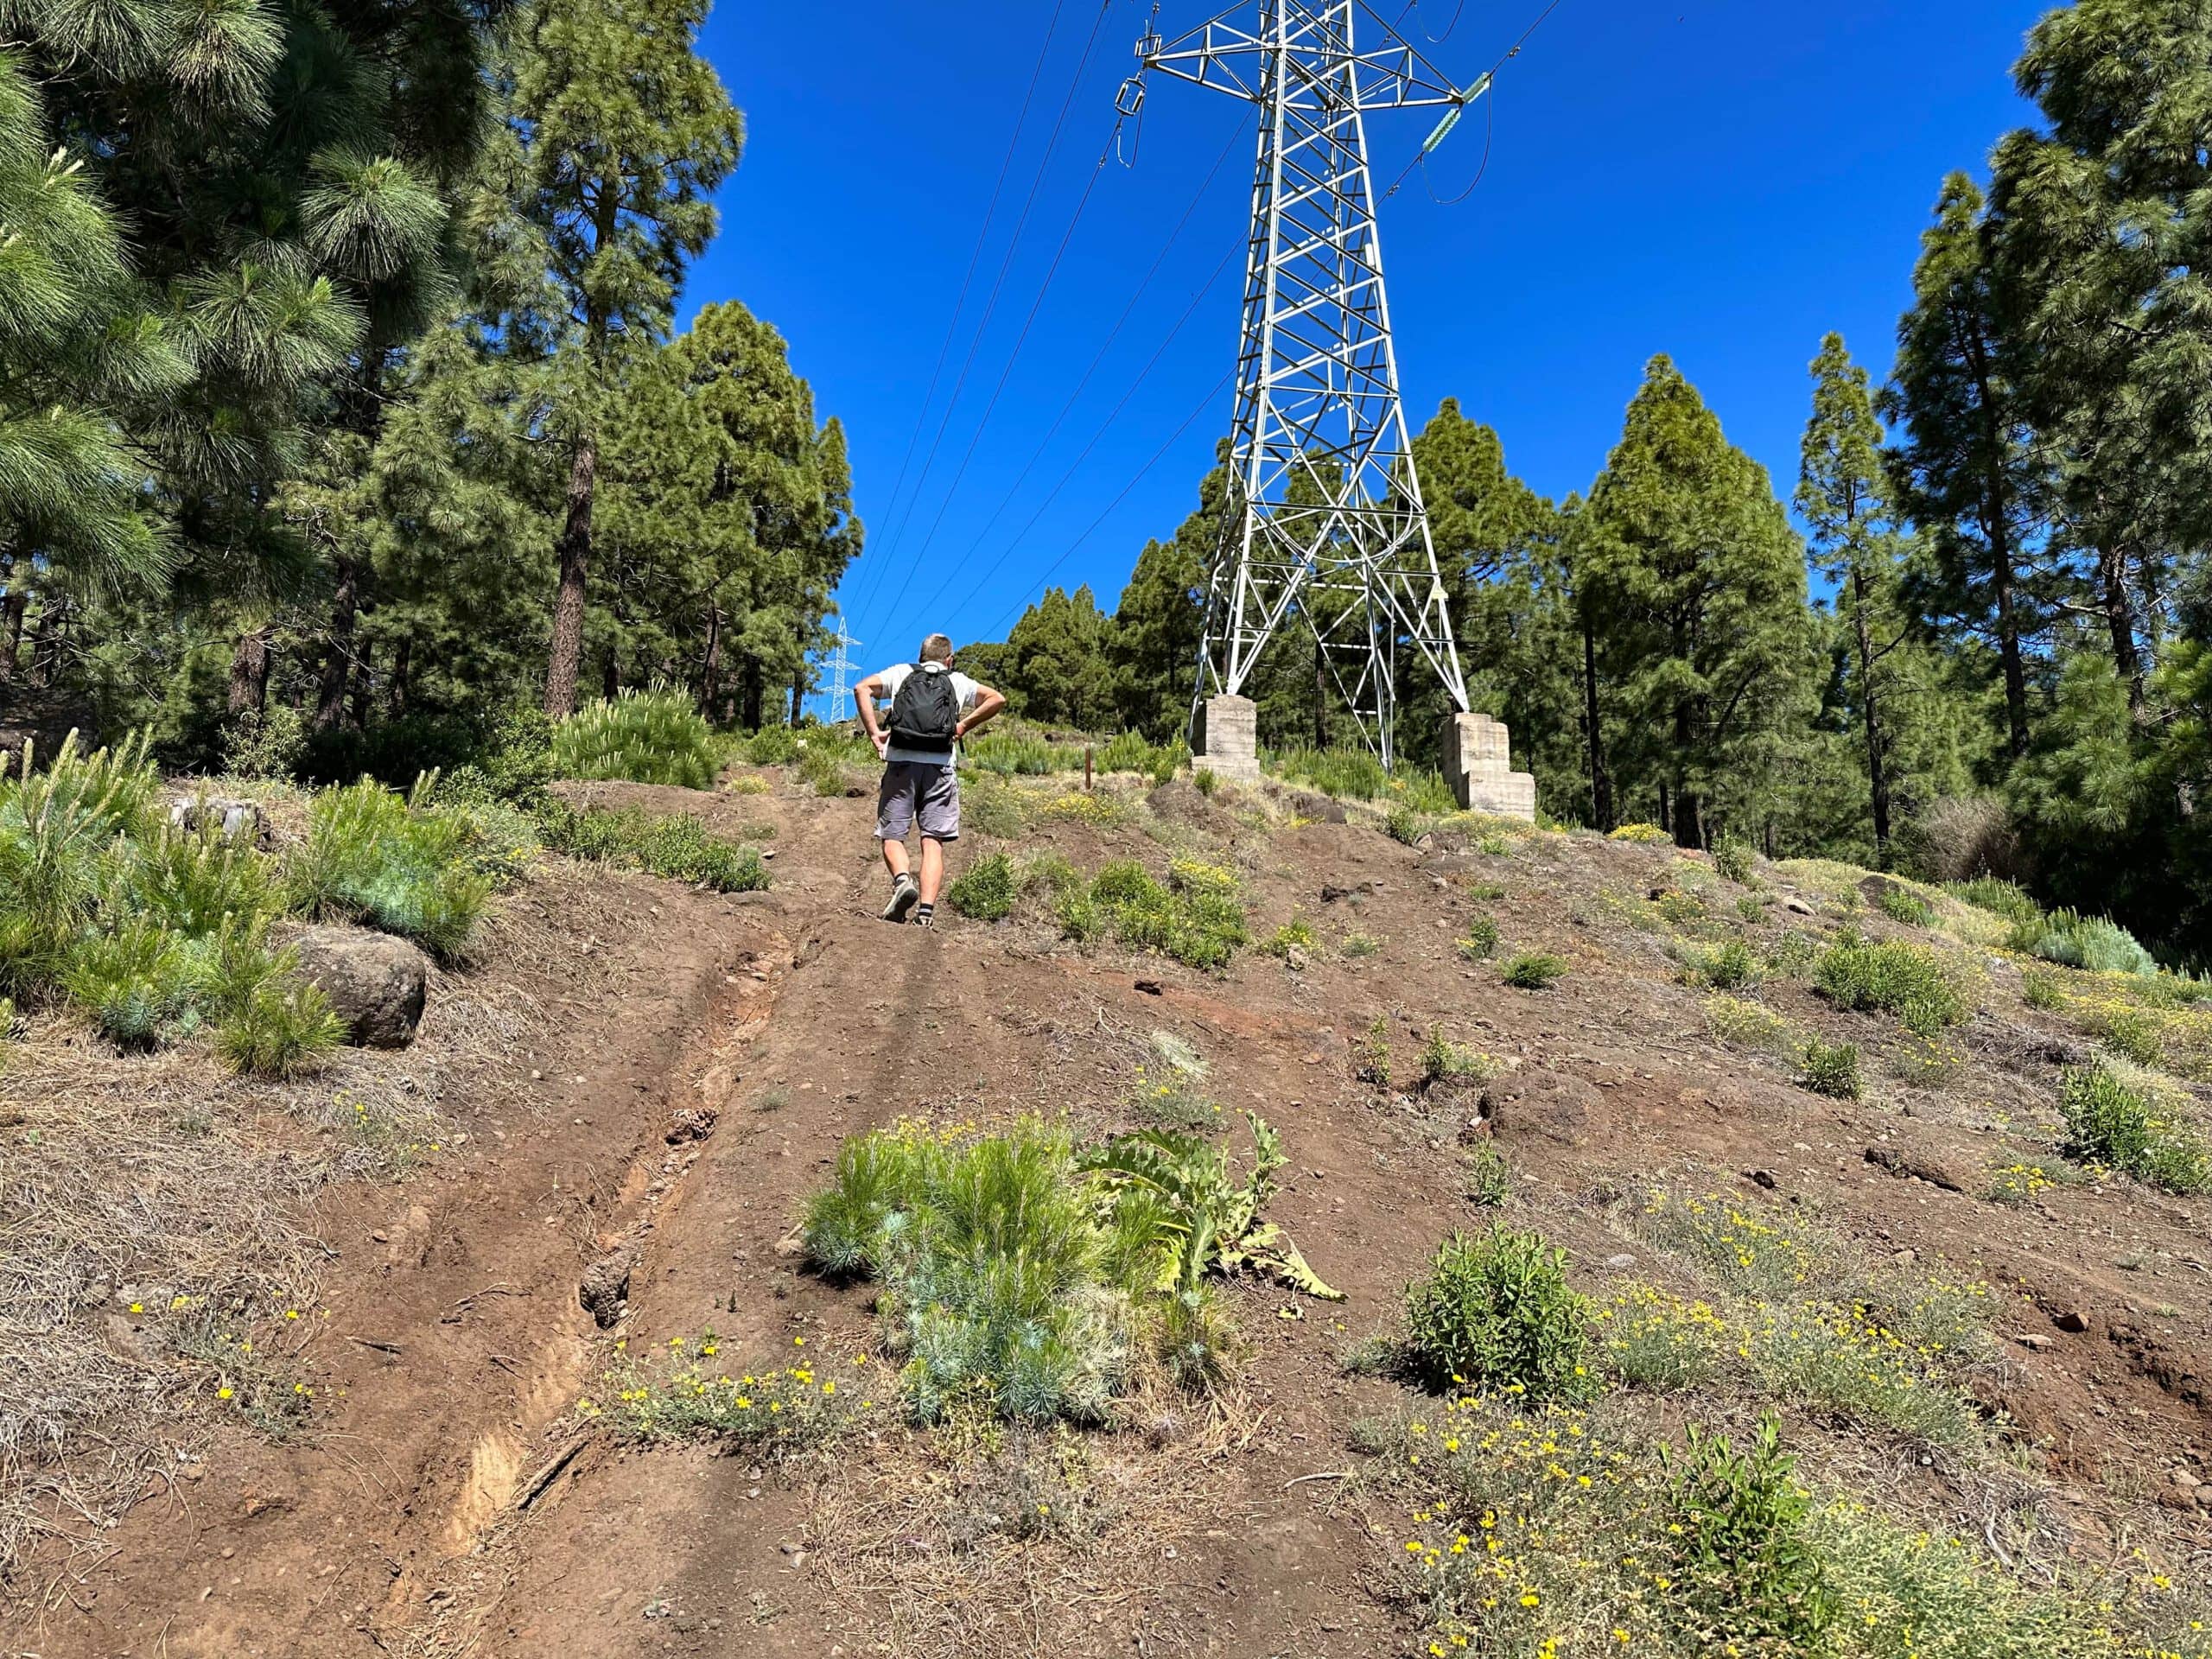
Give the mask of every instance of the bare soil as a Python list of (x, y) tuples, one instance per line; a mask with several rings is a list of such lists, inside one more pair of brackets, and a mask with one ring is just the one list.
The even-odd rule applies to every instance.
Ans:
[[(308, 1219), (329, 1249), (315, 1432), (280, 1446), (221, 1430), (187, 1478), (156, 1481), (104, 1545), (16, 1609), (5, 1650), (54, 1659), (120, 1656), (1098, 1655), (1362, 1656), (1402, 1652), (1410, 1628), (1348, 1431), (1401, 1392), (1344, 1367), (1444, 1234), (1484, 1220), (1464, 1196), (1463, 1140), (1494, 1136), (1515, 1169), (1514, 1216), (1569, 1249), (1586, 1286), (1662, 1271), (1608, 1219), (1615, 1200), (1662, 1176), (1817, 1209), (1870, 1250), (1955, 1264), (2005, 1290), (2008, 1361), (1986, 1387), (2021, 1429), (2054, 1526), (2091, 1554), (2141, 1543), (2178, 1565), (2212, 1546), (2194, 1483), (2206, 1475), (2212, 1343), (2205, 1206), (2122, 1183), (2057, 1188), (2020, 1207), (1986, 1200), (1986, 1173), (2043, 1136), (2068, 1032), (2020, 1008), (2017, 970), (1991, 958), (1984, 1007), (1940, 1081), (1919, 1081), (1892, 1052), (1893, 1022), (1834, 1012), (1800, 986), (1770, 985), (1764, 1000), (1797, 1023), (1867, 1046), (1869, 1097), (1832, 1101), (1794, 1087), (1789, 1063), (1722, 1047), (1661, 940), (1622, 918), (1683, 873), (1675, 849), (1545, 834), (1512, 839), (1507, 851), (1398, 845), (1370, 824), (1301, 820), (1276, 803), (1163, 801), (1122, 829), (1047, 817), (1014, 851), (1166, 861), (1180, 846), (1239, 865), (1259, 936), (1303, 916), (1323, 940), (1299, 967), (1254, 950), (1217, 976), (1108, 948), (1079, 952), (1040, 919), (887, 927), (867, 801), (597, 786), (602, 802), (699, 811), (719, 829), (773, 823), (772, 891), (728, 899), (604, 872), (536, 878), (507, 900), (537, 916), (526, 949), (481, 970), (551, 1013), (528, 1077), (448, 1106), (467, 1147), (393, 1183), (334, 1187)], [(1089, 1128), (1122, 1124), (1154, 1032), (1195, 1046), (1224, 1106), (1263, 1112), (1294, 1160), (1271, 1212), (1349, 1303), (1330, 1307), (1260, 1281), (1236, 1287), (1244, 1383), (1214, 1408), (1152, 1402), (1124, 1433), (1074, 1437), (1095, 1522), (1084, 1536), (1022, 1542), (962, 1530), (974, 1463), (886, 1415), (822, 1464), (767, 1469), (710, 1446), (627, 1449), (574, 1413), (613, 1357), (711, 1330), (738, 1365), (847, 1364), (871, 1346), (869, 1294), (805, 1272), (791, 1231), (846, 1135), (912, 1114), (948, 1124), (1067, 1114)], [(1554, 989), (1519, 993), (1454, 947), (1476, 913), (1495, 916), (1510, 950), (1541, 947), (1571, 963)], [(1488, 1090), (1411, 1088), (1414, 1053), (1433, 1026), (1513, 1068)], [(1351, 1046), (1378, 1014), (1388, 1022), (1398, 1088), (1356, 1081)], [(619, 1325), (601, 1328), (578, 1287), (611, 1255), (629, 1264)], [(1834, 923), (1834, 902), (1811, 893), (1750, 926), (1757, 941)], [(1940, 1475), (1873, 1455), (1857, 1473), (1941, 1503)]]

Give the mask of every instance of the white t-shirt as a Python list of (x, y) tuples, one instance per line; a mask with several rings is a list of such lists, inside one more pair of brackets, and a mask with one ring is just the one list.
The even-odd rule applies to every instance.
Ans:
[[(958, 747), (957, 742), (950, 754), (903, 748), (893, 743), (885, 753), (886, 762), (912, 762), (957, 766)], [(938, 672), (950, 671), (957, 704), (963, 715), (972, 709), (980, 692), (978, 683), (956, 671), (946, 671), (933, 665), (924, 671)], [(894, 702), (900, 686), (917, 666), (912, 663), (901, 663), (885, 669), (877, 677), (886, 706)]]

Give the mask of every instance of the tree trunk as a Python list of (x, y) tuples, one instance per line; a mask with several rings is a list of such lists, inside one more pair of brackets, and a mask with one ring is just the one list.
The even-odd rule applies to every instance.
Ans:
[(563, 529), (558, 544), (559, 577), (543, 707), (549, 717), (560, 718), (574, 712), (582, 655), (587, 587), (592, 542), (592, 518), (598, 454), (594, 438), (580, 437), (573, 451)]
[(373, 679), (371, 664), (373, 650), (373, 642), (364, 642), (354, 657), (351, 678), (350, 707), (350, 723), (357, 729), (366, 729), (373, 691)]
[(611, 703), (619, 697), (621, 687), (620, 666), (618, 646), (611, 641), (607, 646), (602, 656), (600, 694), (602, 700)]
[(272, 629), (267, 624), (240, 634), (236, 641), (229, 673), (226, 705), (228, 715), (234, 720), (247, 715), (260, 715), (265, 709)]
[(709, 607), (707, 622), (706, 643), (702, 654), (698, 696), (698, 708), (702, 717), (712, 720), (721, 665), (722, 648), (721, 611), (717, 604)]
[(2007, 540), (2001, 530), (1992, 537), (1993, 569), (1999, 649), (2005, 696), (2009, 753), (2015, 761), (2027, 754), (2029, 745), (2027, 695), (2016, 588), (2017, 578)]
[(29, 685), (40, 689), (51, 688), (58, 674), (61, 649), (61, 630), (67, 609), (67, 601), (51, 600), (41, 606), (41, 619), (34, 632), (30, 654)]
[[(1699, 796), (1678, 776), (1675, 781), (1671, 827), (1676, 846), (1688, 849), (1703, 847), (1702, 807)], [(1678, 703), (1674, 718), (1674, 745), (1677, 762), (1691, 750), (1694, 723), (1690, 702)]]
[(317, 706), (310, 725), (315, 732), (334, 729), (343, 719), (358, 605), (358, 575), (352, 560), (340, 558), (335, 567), (337, 580), (328, 638), (321, 671)]
[(1582, 630), (1584, 648), (1585, 719), (1594, 827), (1607, 833), (1615, 828), (1612, 788), (1605, 763), (1601, 725), (1593, 626), (1586, 619)]
[(410, 675), (413, 639), (411, 635), (402, 635), (397, 644), (389, 685), (388, 717), (394, 720), (404, 718), (408, 709), (411, 691)]
[(0, 683), (11, 683), (16, 677), (24, 620), (29, 594), (18, 585), (12, 588), (0, 602)]
[(1325, 650), (1316, 639), (1313, 668), (1313, 740), (1316, 750), (1326, 750), (1329, 746), (1329, 711)]
[(1657, 826), (1662, 832), (1672, 833), (1672, 817), (1668, 785), (1662, 781), (1657, 785)]
[(1890, 860), (1890, 797), (1874, 675), (1874, 658), (1866, 617), (1866, 592), (1863, 572), (1853, 570), (1856, 645), (1859, 660), (1872, 809), (1878, 868), (1888, 869)]
[(2107, 619), (2115, 671), (2126, 686), (2131, 715), (2139, 723), (2144, 716), (2144, 674), (2137, 638), (2133, 603), (2126, 588), (2126, 553), (2122, 548), (2109, 548), (2098, 550), (2098, 573), (2102, 589), (2102, 609)]
[(765, 690), (762, 673), (757, 660), (747, 658), (741, 678), (741, 721), (749, 730), (759, 730), (764, 722)]

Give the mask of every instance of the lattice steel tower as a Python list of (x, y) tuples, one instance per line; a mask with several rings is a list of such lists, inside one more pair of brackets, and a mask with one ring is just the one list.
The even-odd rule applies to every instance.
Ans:
[[(1172, 43), (1149, 34), (1136, 48), (1142, 67), (1229, 93), (1258, 106), (1258, 134), (1232, 430), (1233, 493), (1224, 537), (1210, 570), (1193, 716), (1210, 696), (1242, 693), (1265, 646), (1297, 616), (1305, 621), (1336, 685), (1386, 766), (1391, 763), (1400, 650), (1417, 651), (1463, 712), (1468, 700), (1402, 405), (1367, 156), (1365, 116), (1373, 110), (1441, 105), (1448, 110), (1423, 150), (1437, 143), (1491, 77), (1459, 90), (1357, 0), (1262, 0), (1227, 11)], [(1355, 29), (1371, 31), (1376, 44), (1363, 47)]]
[(850, 675), (860, 666), (849, 658), (849, 649), (863, 643), (849, 636), (847, 621), (841, 615), (837, 632), (835, 637), (836, 654), (822, 664), (833, 677), (828, 696), (828, 720), (832, 725), (845, 718), (845, 709), (849, 697)]

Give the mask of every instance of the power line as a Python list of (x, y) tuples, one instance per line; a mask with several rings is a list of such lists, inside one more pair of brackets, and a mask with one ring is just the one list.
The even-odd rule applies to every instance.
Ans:
[(1067, 0), (1058, 0), (1031, 76), (953, 308), (950, 315), (922, 405), (918, 406), (897, 479), (887, 499), (887, 516), (894, 510), (905, 483), (917, 443), (935, 395), (988, 234), (1031, 105)]
[(1030, 594), (1039, 591), (1049, 579), (1101, 525), (1161, 460), (1209, 405), (1228, 387), (1236, 372), (1233, 368), (1212, 386), (1185, 418), (1090, 524), (1037, 579), (1035, 583), (994, 626), (990, 632), (1001, 635), (1027, 607)]
[[(1020, 546), (1095, 448), (1183, 329), (1206, 296), (1214, 289), (1237, 254), (1245, 251), (1246, 244), (1240, 240), (1228, 251), (1206, 281), (1194, 292), (1180, 316), (1111, 410), (1108, 411), (1080, 452), (1074, 457), (1049, 493), (986, 571), (971, 584), (970, 593), (980, 591)], [(954, 578), (950, 575), (930, 601), (931, 608), (942, 598)]]
[(909, 498), (906, 512), (887, 537), (886, 556), (893, 550), (921, 493), (988, 328), (1043, 181), (1113, 0), (1104, 0), (1094, 23), (1007, 245), (979, 323), (931, 444), (912, 496)]
[[(1203, 180), (1109, 333), (1013, 482), (972, 539), (979, 546), (988, 537), (1014, 499), (1095, 376), (1234, 149), (1245, 133), (1233, 129), (1211, 168)], [(957, 575), (957, 571), (948, 574), (926, 604), (933, 607)], [(1208, 290), (1220, 275), (1218, 269), (1201, 294)]]

